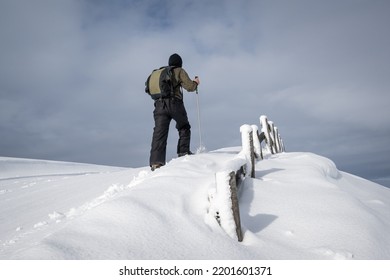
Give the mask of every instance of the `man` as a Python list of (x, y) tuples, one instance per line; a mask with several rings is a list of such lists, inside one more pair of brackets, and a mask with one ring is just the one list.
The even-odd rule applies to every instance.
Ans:
[(190, 147), (191, 127), (189, 123), (186, 110), (183, 101), (183, 93), (182, 88), (186, 89), (189, 93), (195, 91), (200, 82), (198, 76), (193, 80), (191, 80), (186, 72), (182, 67), (182, 58), (176, 53), (169, 56), (169, 66), (174, 66), (173, 72), (174, 90), (174, 95), (170, 97), (157, 99), (154, 104), (155, 108), (153, 113), (154, 117), (155, 125), (153, 133), (150, 156), (150, 166), (152, 171), (166, 164), (166, 148), (170, 122), (173, 118), (176, 122), (176, 128), (179, 134), (179, 138), (177, 146), (177, 153), (179, 157), (186, 155), (191, 154)]

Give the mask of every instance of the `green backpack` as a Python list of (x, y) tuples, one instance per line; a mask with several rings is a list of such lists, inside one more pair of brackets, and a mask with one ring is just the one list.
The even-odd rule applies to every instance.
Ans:
[(166, 66), (156, 69), (150, 74), (145, 83), (145, 92), (149, 94), (154, 101), (161, 98), (166, 98), (173, 97), (174, 95), (175, 84), (176, 84), (173, 71), (174, 66)]

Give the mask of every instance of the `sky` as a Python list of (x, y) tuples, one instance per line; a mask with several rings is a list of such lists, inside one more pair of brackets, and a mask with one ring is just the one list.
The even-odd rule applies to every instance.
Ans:
[[(183, 60), (183, 67), (191, 77), (200, 76), (198, 107), (195, 93), (185, 93), (185, 103), (192, 128), (192, 151), (200, 146), (197, 112), (200, 108), (202, 144), (209, 150), (241, 145), (239, 127), (244, 124), (259, 124), (259, 116), (266, 115), (278, 127), (287, 152), (311, 152), (330, 158), (339, 169), (371, 180), (390, 176), (390, 114), (387, 108), (390, 104), (390, 16), (390, 2), (377, 0), (283, 1), (215, 1), (93, 0), (0, 0), (0, 156), (56, 160), (130, 167), (148, 166), (153, 125), (153, 101), (144, 91), (145, 80), (153, 69), (166, 65), (171, 54), (179, 53)], [(168, 142), (167, 161), (176, 156), (177, 132), (172, 121)]]

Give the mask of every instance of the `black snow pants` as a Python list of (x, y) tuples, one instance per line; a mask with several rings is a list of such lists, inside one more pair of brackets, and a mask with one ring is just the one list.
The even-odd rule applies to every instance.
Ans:
[(191, 132), (186, 110), (183, 101), (175, 98), (164, 99), (156, 100), (154, 104), (155, 108), (153, 113), (154, 117), (155, 125), (153, 133), (150, 156), (150, 167), (153, 164), (160, 164), (165, 165), (166, 159), (166, 150), (169, 126), (172, 119), (176, 120), (176, 128), (179, 134), (179, 138), (177, 146), (177, 154), (185, 154), (190, 152), (190, 142)]

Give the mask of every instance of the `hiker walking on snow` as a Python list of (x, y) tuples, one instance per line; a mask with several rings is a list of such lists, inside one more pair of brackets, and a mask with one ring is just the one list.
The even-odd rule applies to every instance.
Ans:
[(152, 171), (164, 165), (166, 161), (166, 150), (169, 126), (172, 119), (176, 121), (176, 129), (178, 130), (179, 136), (177, 147), (177, 153), (179, 157), (186, 155), (191, 154), (190, 147), (191, 127), (189, 123), (186, 110), (183, 101), (183, 88), (189, 92), (195, 91), (200, 82), (198, 76), (193, 80), (190, 79), (186, 71), (182, 67), (182, 58), (176, 53), (169, 56), (169, 66), (173, 66), (172, 73), (172, 77), (173, 93), (167, 97), (161, 97), (155, 100), (154, 106), (155, 108), (153, 113), (155, 123), (150, 154), (150, 166)]

